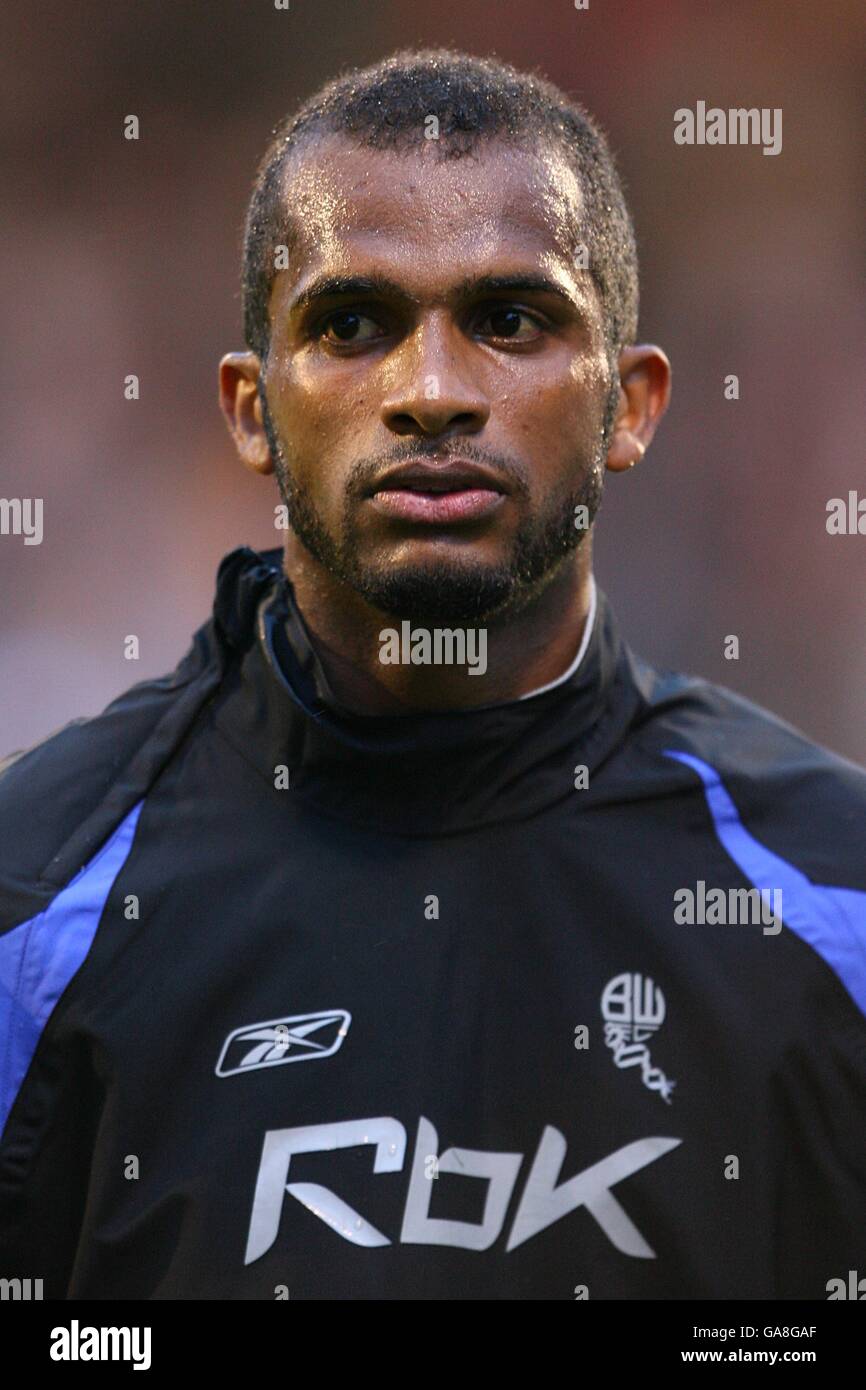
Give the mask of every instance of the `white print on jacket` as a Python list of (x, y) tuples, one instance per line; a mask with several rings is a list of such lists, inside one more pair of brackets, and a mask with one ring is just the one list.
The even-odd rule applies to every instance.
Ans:
[(235, 1075), (260, 1068), (295, 1062), (326, 1058), (334, 1054), (341, 1046), (351, 1022), (351, 1014), (342, 1008), (306, 1014), (289, 1016), (236, 1029), (231, 1032), (223, 1045), (215, 1070), (217, 1076)]
[(612, 1050), (614, 1063), (619, 1069), (640, 1065), (643, 1082), (649, 1089), (659, 1091), (666, 1102), (670, 1103), (672, 1090), (676, 1082), (668, 1079), (660, 1069), (653, 1066), (646, 1042), (661, 1025), (665, 1016), (665, 1001), (662, 992), (650, 977), (644, 977), (636, 973), (625, 972), (610, 980), (603, 991), (600, 1008), (605, 1021), (605, 1044)]
[[(265, 1133), (251, 1216), (245, 1260), (247, 1265), (264, 1256), (277, 1239), (286, 1191), (345, 1240), (364, 1247), (380, 1247), (393, 1242), (331, 1190), (316, 1183), (287, 1181), (293, 1155), (369, 1145), (375, 1146), (373, 1173), (393, 1172), (402, 1170), (407, 1138), (404, 1126), (394, 1117), (381, 1117), (276, 1130)], [(545, 1126), (508, 1238), (506, 1251), (512, 1250), (579, 1207), (585, 1207), (618, 1251), (637, 1258), (655, 1258), (655, 1254), (610, 1189), (679, 1145), (682, 1139), (652, 1136), (628, 1144), (557, 1186), (567, 1148), (564, 1135), (553, 1126)], [(480, 1178), (489, 1183), (481, 1224), (428, 1216), (433, 1187), (429, 1160), (438, 1153), (438, 1135), (431, 1121), (421, 1116), (399, 1242), (449, 1246), (479, 1251), (488, 1249), (499, 1237), (524, 1154), (450, 1148), (435, 1159), (435, 1170)]]

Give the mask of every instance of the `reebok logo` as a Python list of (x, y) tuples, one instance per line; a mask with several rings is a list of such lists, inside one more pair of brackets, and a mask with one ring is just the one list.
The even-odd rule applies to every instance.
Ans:
[(351, 1023), (351, 1013), (340, 1008), (326, 1011), (289, 1016), (236, 1029), (225, 1040), (214, 1074), (223, 1077), (286, 1063), (327, 1058), (339, 1049)]
[[(401, 1172), (408, 1138), (403, 1124), (391, 1115), (370, 1118), (273, 1130), (265, 1133), (255, 1190), (244, 1264), (249, 1265), (262, 1257), (277, 1241), (287, 1193), (345, 1240), (367, 1249), (392, 1245), (392, 1241), (335, 1192), (319, 1183), (289, 1180), (293, 1157), (369, 1145), (373, 1147), (373, 1174)], [(488, 1250), (500, 1236), (524, 1154), (450, 1148), (438, 1156), (438, 1134), (432, 1123), (422, 1115), (419, 1122), (399, 1242), (444, 1246), (476, 1251)], [(550, 1125), (544, 1127), (504, 1248), (509, 1252), (582, 1206), (618, 1251), (634, 1258), (653, 1259), (656, 1255), (611, 1189), (680, 1145), (682, 1139), (653, 1135), (629, 1143), (571, 1177), (560, 1182), (567, 1149), (565, 1135)], [(445, 1172), (487, 1183), (481, 1222), (430, 1217), (434, 1176)]]

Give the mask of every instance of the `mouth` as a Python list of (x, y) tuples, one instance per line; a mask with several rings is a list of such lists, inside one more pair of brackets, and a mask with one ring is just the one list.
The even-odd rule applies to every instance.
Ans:
[(452, 461), (444, 464), (415, 462), (398, 466), (386, 473), (372, 488), (369, 498), (376, 510), (403, 520), (436, 524), (452, 524), (477, 520), (490, 514), (503, 505), (507, 495), (505, 486), (492, 471), (482, 466), (462, 461)]

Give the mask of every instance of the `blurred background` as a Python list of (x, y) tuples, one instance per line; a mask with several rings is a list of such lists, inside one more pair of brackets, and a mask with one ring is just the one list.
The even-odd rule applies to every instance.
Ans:
[[(641, 337), (663, 345), (675, 369), (672, 407), (640, 469), (609, 479), (596, 534), (596, 569), (630, 643), (649, 660), (722, 682), (766, 706), (837, 752), (866, 765), (866, 536), (827, 534), (827, 501), (856, 489), (866, 498), (862, 413), (864, 367), (863, 62), (866, 9), (855, 0), (621, 0), (578, 10), (565, 0), (291, 0), (287, 12), (265, 0), (146, 0), (133, 4), (43, 2), (6, 11), (0, 60), (5, 338), (1, 496), (44, 498), (44, 543), (0, 535), (0, 755), (27, 746), (75, 716), (95, 713), (135, 681), (173, 669), (210, 609), (221, 555), (244, 543), (261, 550), (281, 543), (272, 525), (277, 485), (243, 472), (217, 409), (216, 368), (222, 352), (243, 346), (239, 294), (240, 234), (252, 176), (273, 124), (326, 78), (407, 45), (447, 44), (540, 70), (594, 112), (611, 137), (634, 213), (641, 261)], [(700, 100), (710, 106), (783, 108), (783, 152), (765, 157), (758, 146), (675, 146), (673, 112)], [(122, 380), (131, 372), (141, 378), (141, 400), (125, 401)], [(142, 123), (138, 142), (123, 139), (123, 118), (132, 112)], [(140, 637), (140, 661), (122, 657), (126, 634)], [(740, 400), (724, 399), (724, 377), (739, 376)], [(740, 660), (724, 659), (726, 635), (739, 636)]]

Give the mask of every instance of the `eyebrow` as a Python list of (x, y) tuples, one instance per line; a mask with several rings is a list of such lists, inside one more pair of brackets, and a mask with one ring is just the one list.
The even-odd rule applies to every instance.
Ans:
[[(357, 299), (373, 297), (392, 298), (417, 305), (419, 300), (398, 283), (385, 276), (373, 275), (369, 276), (324, 276), (317, 279), (291, 302), (290, 313), (297, 314), (327, 299), (352, 297)], [(544, 293), (554, 295), (566, 302), (573, 310), (580, 312), (581, 304), (576, 295), (557, 281), (538, 271), (503, 275), (489, 275), (467, 278), (455, 285), (448, 295), (452, 300), (506, 293)]]

